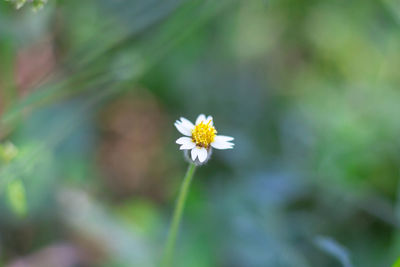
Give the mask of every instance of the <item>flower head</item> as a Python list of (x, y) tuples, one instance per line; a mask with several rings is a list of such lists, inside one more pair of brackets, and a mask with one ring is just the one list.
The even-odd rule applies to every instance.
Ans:
[(213, 118), (210, 116), (207, 117), (203, 114), (198, 116), (195, 125), (188, 120), (182, 117), (178, 120), (174, 124), (178, 131), (186, 137), (182, 137), (176, 140), (176, 143), (181, 145), (180, 148), (182, 150), (191, 150), (191, 159), (193, 162), (197, 162), (197, 159), (200, 164), (207, 162), (206, 161), (212, 153), (212, 148), (221, 149), (232, 149), (234, 145), (231, 141), (235, 140), (233, 137), (218, 135), (213, 123)]

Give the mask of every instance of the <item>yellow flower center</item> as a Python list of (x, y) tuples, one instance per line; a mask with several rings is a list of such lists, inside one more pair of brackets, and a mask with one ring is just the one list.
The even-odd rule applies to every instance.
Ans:
[(217, 132), (215, 128), (211, 125), (211, 120), (206, 124), (202, 122), (196, 125), (192, 131), (192, 139), (195, 144), (200, 147), (209, 148), (210, 144), (213, 142)]

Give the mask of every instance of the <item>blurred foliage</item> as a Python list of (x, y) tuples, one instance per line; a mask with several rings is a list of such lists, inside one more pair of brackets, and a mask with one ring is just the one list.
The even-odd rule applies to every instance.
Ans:
[[(21, 180), (17, 178), (13, 177), (13, 179), (8, 182), (6, 191), (8, 199), (10, 206), (14, 213), (20, 216), (25, 216), (27, 211), (26, 205), (27, 206), (24, 186)], [(19, 152), (17, 148), (10, 142), (4, 144), (0, 144), (0, 165), (7, 165), (17, 157)]]
[(396, 267), (400, 266), (400, 259), (396, 260), (396, 261), (393, 265), (392, 267)]
[(21, 216), (25, 216), (27, 211), (26, 203), (25, 190), (24, 186), (21, 180), (13, 178), (15, 179), (9, 183), (7, 188), (8, 198), (11, 206), (15, 213)]
[(2, 164), (6, 164), (15, 159), (18, 154), (18, 149), (10, 142), (8, 142), (4, 144), (0, 144), (0, 154), (1, 162)]
[[(7, 266), (100, 266), (158, 266), (169, 221), (178, 188), (186, 167), (174, 141), (179, 135), (172, 126), (175, 119), (184, 116), (192, 120), (200, 113), (213, 114), (218, 133), (234, 136), (236, 145), (233, 151), (216, 151), (208, 164), (197, 171), (190, 193), (178, 242), (175, 266), (193, 267), (212, 266), (327, 266), (391, 266), (400, 255), (399, 137), (400, 91), (400, 7), (395, 0), (355, 0), (351, 1), (293, 0), (215, 1), (159, 0), (108, 1), (104, 0), (48, 1), (39, 12), (31, 12), (30, 8), (15, 9), (11, 2), (0, 3), (0, 140), (0, 264)], [(43, 1), (12, 1), (30, 6)]]
[(343, 267), (352, 267), (351, 261), (350, 259), (349, 252), (343, 247), (334, 240), (330, 238), (322, 237), (317, 237), (315, 240), (316, 245), (322, 250), (330, 254), (334, 257), (341, 263)]
[(47, 2), (47, 0), (6, 0), (4, 1), (8, 1), (12, 2), (16, 9), (19, 9), (23, 7), (27, 2), (32, 6), (32, 10), (35, 11), (37, 11), (43, 8), (43, 7)]

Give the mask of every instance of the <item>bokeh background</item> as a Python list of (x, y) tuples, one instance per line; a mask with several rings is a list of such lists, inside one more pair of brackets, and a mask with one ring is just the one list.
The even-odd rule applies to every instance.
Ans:
[(132, 266), (158, 266), (179, 185), (188, 166), (174, 141), (180, 136), (172, 123), (181, 116), (194, 120), (199, 113), (212, 114), (219, 133), (235, 137), (235, 150), (215, 151), (208, 165), (198, 168), (190, 192), (178, 241), (174, 266), (269, 267), (341, 266), (376, 267), (391, 266), (400, 255), (399, 222), (400, 218), (399, 179), (400, 147), (400, 3), (395, 0), (324, 1), (320, 0), (131, 0), (49, 0), (40, 11), (32, 11), (33, 3), (27, 2), (18, 10), (12, 1), (0, 1), (0, 265), (13, 267)]

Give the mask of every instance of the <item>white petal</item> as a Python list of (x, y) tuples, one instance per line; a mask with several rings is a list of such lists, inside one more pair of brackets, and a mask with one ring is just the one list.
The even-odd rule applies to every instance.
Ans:
[(206, 116), (204, 114), (200, 114), (197, 118), (196, 121), (196, 125), (197, 125), (203, 121), (207, 120), (206, 119)]
[(178, 144), (182, 145), (187, 143), (192, 142), (192, 139), (188, 137), (181, 137), (177, 139), (176, 142)]
[(186, 150), (195, 148), (196, 144), (191, 141), (188, 143), (183, 144), (180, 146), (180, 150)]
[(205, 121), (205, 123), (209, 123), (207, 122), (211, 121), (210, 124), (212, 127), (213, 125), (213, 117), (212, 116), (208, 116)]
[(230, 141), (234, 140), (234, 138), (229, 136), (217, 135), (214, 140), (217, 141)]
[(199, 148), (197, 154), (198, 152), (198, 158), (201, 163), (205, 161), (207, 158), (207, 150), (204, 148)]
[(195, 161), (197, 156), (198, 156), (198, 148), (196, 147), (192, 149), (191, 152), (191, 156), (193, 161)]
[(221, 140), (215, 139), (213, 143), (211, 143), (211, 145), (213, 148), (220, 149), (232, 149), (234, 145), (233, 143)]
[(192, 134), (190, 129), (186, 128), (181, 122), (177, 121), (178, 122), (174, 122), (176, 123), (174, 124), (178, 131), (184, 135), (188, 136), (192, 136), (190, 135)]
[(191, 122), (185, 118), (181, 117), (180, 119), (181, 121), (183, 126), (191, 130), (193, 130), (194, 126), (195, 127), (192, 122)]

